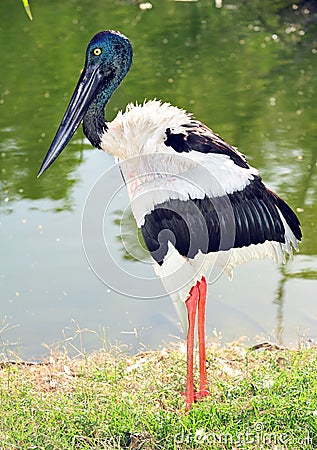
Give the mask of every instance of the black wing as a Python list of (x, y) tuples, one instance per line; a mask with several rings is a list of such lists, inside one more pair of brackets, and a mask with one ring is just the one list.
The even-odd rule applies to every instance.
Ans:
[(180, 127), (182, 131), (177, 133), (169, 128), (166, 129), (166, 138), (164, 142), (166, 146), (170, 146), (178, 153), (194, 151), (205, 153), (210, 153), (223, 154), (229, 156), (237, 166), (244, 168), (250, 168), (244, 156), (233, 147), (228, 144), (219, 136), (214, 133), (207, 127), (200, 122), (191, 119), (191, 122)]
[(210, 198), (206, 196), (202, 199), (190, 199), (185, 201), (172, 199), (155, 206), (154, 210), (145, 216), (145, 220), (141, 229), (146, 244), (152, 256), (161, 265), (168, 250), (168, 242), (172, 243), (180, 254), (185, 257), (194, 258), (199, 250), (204, 254), (262, 243), (269, 241), (285, 243), (285, 229), (278, 210), (279, 209), (294, 235), (300, 241), (301, 233), (299, 220), (293, 211), (283, 200), (266, 188), (259, 177), (255, 177), (244, 189), (222, 197)]

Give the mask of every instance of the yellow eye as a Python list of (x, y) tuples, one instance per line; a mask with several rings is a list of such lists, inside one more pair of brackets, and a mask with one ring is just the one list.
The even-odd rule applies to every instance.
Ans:
[(103, 51), (99, 48), (95, 48), (93, 51), (94, 55), (99, 56), (102, 52)]

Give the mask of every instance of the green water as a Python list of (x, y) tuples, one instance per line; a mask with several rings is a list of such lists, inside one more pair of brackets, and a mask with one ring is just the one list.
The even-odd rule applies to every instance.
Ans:
[[(91, 148), (80, 130), (50, 170), (38, 180), (36, 175), (63, 114), (83, 66), (85, 48), (92, 35), (103, 29), (118, 29), (129, 37), (134, 47), (134, 61), (132, 70), (109, 104), (106, 117), (110, 120), (131, 101), (158, 98), (188, 110), (246, 155), (250, 164), (258, 168), (265, 182), (296, 210), (301, 221), (304, 237), (298, 254), (281, 269), (268, 261), (252, 262), (236, 270), (233, 282), (222, 279), (211, 288), (208, 308), (207, 331), (211, 337), (215, 328), (227, 340), (243, 335), (253, 338), (257, 334), (279, 333), (284, 343), (296, 343), (299, 336), (317, 338), (316, 292), (317, 264), (316, 216), (317, 114), (316, 102), (317, 82), (317, 43), (316, 12), (287, 8), (289, 1), (224, 1), (221, 8), (216, 8), (214, 1), (187, 2), (167, 0), (155, 0), (151, 2), (90, 0), (31, 0), (33, 23), (28, 19), (19, 0), (0, 0), (0, 232), (1, 246), (0, 275), (0, 327), (3, 352), (16, 351), (26, 357), (36, 357), (46, 351), (40, 345), (73, 336), (74, 345), (90, 349), (101, 345), (101, 337), (137, 346), (143, 343), (154, 347), (180, 334), (173, 308), (168, 299), (147, 301), (131, 300), (98, 281), (86, 261), (81, 242), (81, 216), (86, 198), (98, 176), (113, 166), (113, 158)], [(122, 205), (119, 198), (113, 205), (113, 252), (127, 271), (145, 272), (154, 278), (151, 268), (141, 266), (126, 257), (119, 239), (118, 215)], [(109, 190), (117, 183), (112, 178), (118, 176), (111, 170)], [(160, 289), (155, 278), (152, 289)], [(83, 333), (83, 328), (95, 331)]]

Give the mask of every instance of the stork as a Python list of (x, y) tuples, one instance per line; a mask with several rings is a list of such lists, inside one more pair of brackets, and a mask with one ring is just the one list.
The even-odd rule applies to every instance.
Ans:
[[(155, 270), (162, 280), (173, 301), (187, 339), (187, 357), (186, 410), (190, 408), (193, 402), (208, 395), (205, 344), (205, 316), (207, 280), (211, 268), (217, 268), (231, 276), (232, 269), (237, 265), (252, 259), (270, 258), (277, 262), (285, 262), (285, 256), (298, 248), (297, 242), (301, 240), (300, 222), (292, 209), (279, 197), (265, 186), (256, 169), (250, 166), (243, 155), (190, 114), (172, 105), (155, 100), (128, 106), (124, 113), (120, 112), (111, 123), (105, 120), (105, 108), (111, 96), (128, 72), (132, 61), (132, 47), (129, 39), (117, 31), (108, 30), (97, 33), (87, 46), (85, 66), (59, 127), (39, 171), (38, 177), (51, 165), (68, 143), (82, 121), (84, 133), (92, 145), (107, 152), (116, 158), (127, 186), (132, 211), (152, 258)], [(196, 315), (198, 328), (199, 368), (200, 376), (199, 389), (195, 391), (193, 372)]]

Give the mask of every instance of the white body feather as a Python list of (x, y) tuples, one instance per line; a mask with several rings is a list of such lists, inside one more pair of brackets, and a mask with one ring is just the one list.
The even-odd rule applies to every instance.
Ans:
[[(211, 153), (206, 154), (193, 151), (183, 154), (179, 154), (165, 144), (167, 127), (175, 132), (182, 131), (182, 126), (190, 123), (192, 117), (184, 111), (165, 103), (154, 100), (140, 105), (129, 105), (125, 113), (120, 112), (112, 122), (107, 124), (108, 128), (102, 137), (102, 148), (117, 158), (127, 186), (133, 214), (139, 228), (143, 225), (145, 215), (151, 212), (155, 206), (169, 199), (187, 200), (191, 198), (203, 199), (206, 195), (213, 198), (243, 190), (258, 173), (255, 168), (243, 168), (234, 163), (228, 155)], [(258, 244), (205, 255), (200, 252), (192, 259), (185, 258), (178, 253), (171, 243), (162, 265), (154, 264), (155, 270), (172, 299), (185, 333), (187, 326), (187, 316), (185, 304), (190, 288), (203, 276), (207, 277), (213, 267), (216, 271), (212, 281), (224, 270), (230, 278), (235, 266), (251, 259), (260, 259), (268, 257), (277, 262), (283, 262), (285, 253), (292, 253), (291, 243), (297, 250), (297, 240), (280, 212), (285, 231), (285, 243), (270, 241)]]

